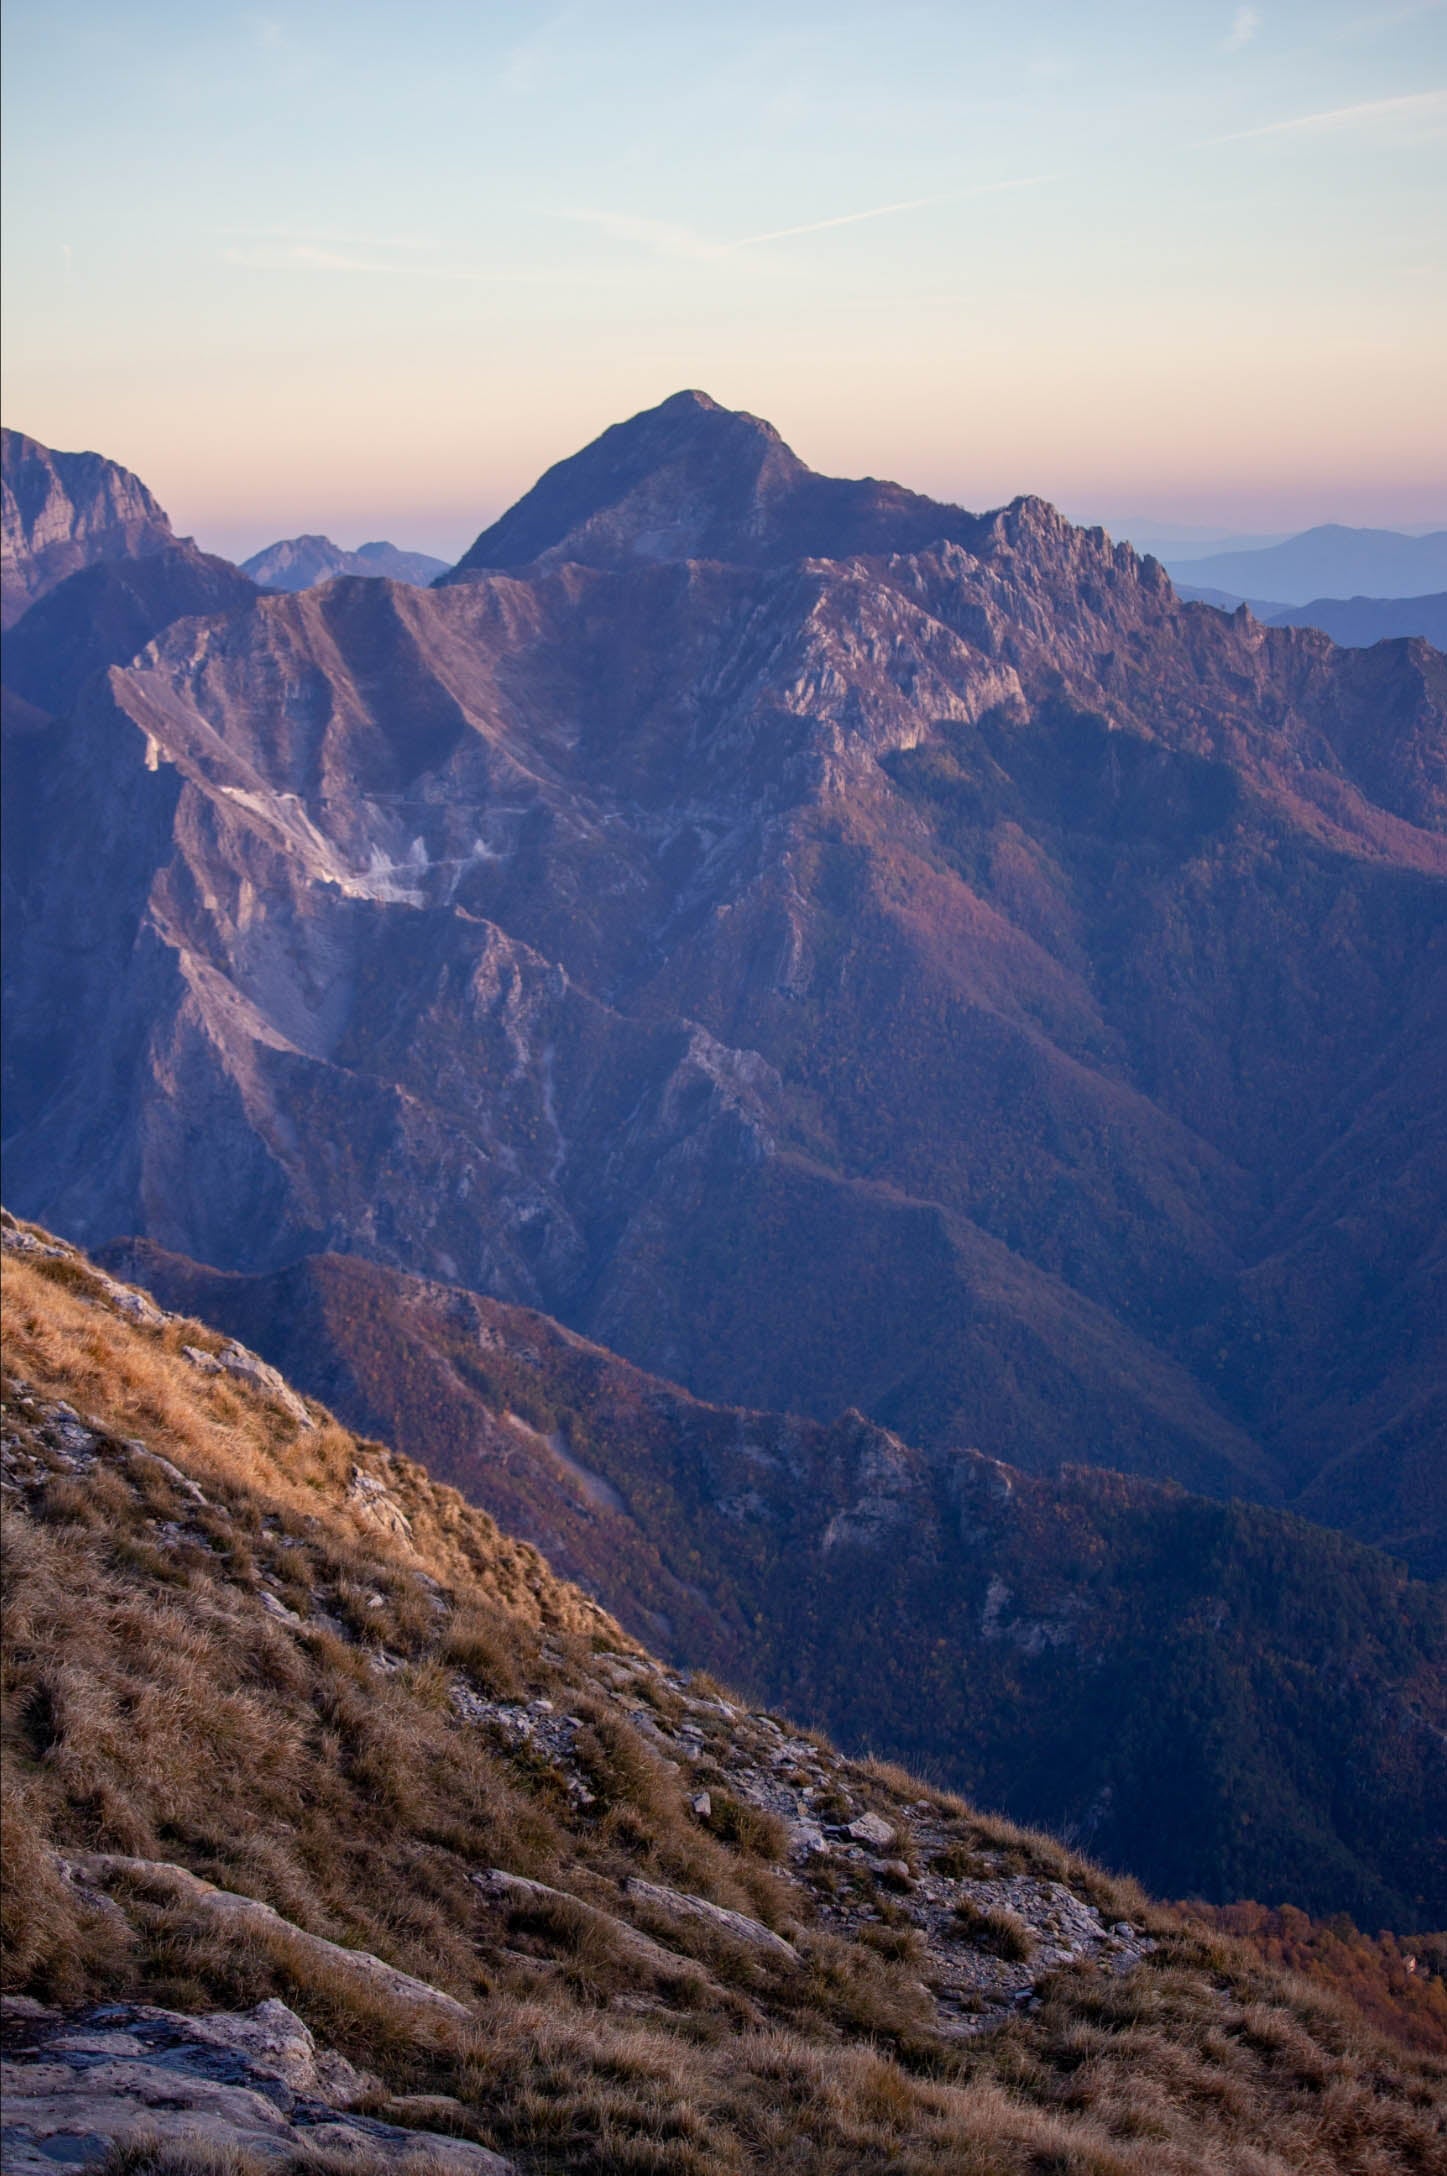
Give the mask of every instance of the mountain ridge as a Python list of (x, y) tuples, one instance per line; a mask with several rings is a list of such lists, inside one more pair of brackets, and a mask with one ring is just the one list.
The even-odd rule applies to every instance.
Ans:
[(177, 620), (201, 617), (227, 617), (246, 609), (257, 593), (251, 581), (228, 561), (200, 551), (189, 539), (162, 545), (138, 558), (107, 558), (72, 572), (32, 602), (8, 632), (5, 651), (5, 689), (54, 718), (72, 709), (88, 681), (114, 665), (128, 663)]
[(4, 693), (6, 734), (31, 734), (71, 707), (89, 678), (136, 656), (162, 630), (184, 616), (235, 613), (256, 594), (250, 581), (228, 561), (200, 551), (192, 538), (177, 538), (164, 511), (139, 478), (98, 454), (60, 454), (6, 428), (0, 448), (0, 472), (3, 476)]
[(1379, 641), (1420, 637), (1440, 650), (1447, 646), (1447, 590), (1413, 597), (1319, 597), (1295, 606), (1187, 584), (1178, 574), (1175, 579), (1176, 592), (1186, 600), (1203, 602), (1231, 612), (1244, 603), (1257, 619), (1270, 626), (1304, 626), (1320, 629), (1342, 646), (1367, 647)]
[[(1330, 1466), (1334, 1516), (1370, 1516), (1369, 1470), (1431, 1467), (1442, 1334), (1431, 1226), (1444, 1155), (1435, 1086), (1447, 809), (1444, 660), (1420, 641), (1362, 653), (1177, 601), (1161, 567), (1029, 500), (968, 521), (972, 539), (859, 556), (860, 506), (883, 539), (898, 509), (865, 484), (840, 517), (837, 558), (775, 559), (823, 505), (775, 433), (684, 395), (589, 459), (563, 463), (533, 532), (544, 558), (425, 590), (347, 580), (162, 633), (144, 656), (93, 681), (54, 734), (24, 741), (9, 802), (8, 1151), (19, 1205), (95, 1242), (130, 1229), (219, 1267), (260, 1272), (328, 1247), (537, 1307), (712, 1400), (830, 1417), (851, 1403), (910, 1442), (978, 1447), (1038, 1472), (1076, 1459), (1292, 1501)], [(661, 506), (690, 551), (713, 519), (694, 487), (721, 445), (736, 474), (715, 532), (743, 561), (636, 554)], [(197, 1131), (227, 1155), (196, 1163)]]

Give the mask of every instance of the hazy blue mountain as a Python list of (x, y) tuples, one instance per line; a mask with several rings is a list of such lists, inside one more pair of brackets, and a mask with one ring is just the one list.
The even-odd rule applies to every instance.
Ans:
[(1367, 647), (1386, 638), (1421, 637), (1440, 649), (1447, 648), (1447, 591), (1397, 599), (1356, 596), (1348, 598), (1319, 597), (1304, 605), (1290, 605), (1177, 582), (1177, 595), (1186, 601), (1202, 602), (1232, 612), (1244, 602), (1263, 625), (1318, 628), (1344, 647)]
[(1317, 599), (1414, 598), (1447, 586), (1447, 528), (1416, 537), (1395, 531), (1324, 524), (1269, 548), (1215, 553), (1205, 557), (1167, 556), (1166, 563), (1173, 576), (1198, 587), (1211, 587), (1239, 597), (1279, 598), (1285, 606), (1303, 605)]
[(1128, 541), (1139, 554), (1156, 556), (1166, 564), (1230, 552), (1256, 551), (1288, 541), (1296, 532), (1289, 529), (1256, 531), (1174, 523), (1143, 515), (1072, 511), (1070, 517), (1082, 526), (1103, 526), (1114, 541)]
[(1245, 604), (1265, 627), (1316, 627), (1351, 651), (1363, 651), (1375, 642), (1392, 642), (1403, 635), (1419, 635), (1441, 651), (1447, 647), (1447, 590), (1434, 590), (1430, 596), (1314, 596), (1308, 605), (1283, 605), (1263, 596), (1236, 596), (1232, 590), (1198, 590), (1194, 582), (1178, 580), (1174, 592), (1189, 605), (1215, 605), (1219, 611), (1232, 611)]
[(1279, 626), (1309, 626), (1322, 629), (1341, 645), (1364, 648), (1380, 640), (1415, 636), (1424, 638), (1440, 649), (1447, 649), (1447, 590), (1420, 596), (1396, 598), (1377, 598), (1363, 595), (1346, 598), (1318, 598), (1303, 606), (1286, 608), (1274, 614), (1270, 623)]
[(400, 581), (415, 586), (426, 586), (448, 569), (448, 562), (422, 553), (405, 551), (386, 541), (374, 541), (349, 552), (323, 535), (306, 535), (276, 542), (255, 554), (243, 563), (243, 571), (261, 587), (294, 594), (343, 574)]
[(1184, 601), (1206, 603), (1224, 611), (1233, 612), (1244, 602), (1255, 616), (1265, 624), (1277, 624), (1280, 613), (1308, 609), (1283, 605), (1279, 600), (1268, 600), (1213, 587), (1190, 584), (1178, 580), (1174, 585), (1178, 596)]

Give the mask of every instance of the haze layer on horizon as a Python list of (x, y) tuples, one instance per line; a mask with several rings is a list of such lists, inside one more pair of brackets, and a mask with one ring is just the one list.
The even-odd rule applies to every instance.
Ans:
[(816, 468), (887, 476), (978, 508), (1033, 490), (1088, 518), (1285, 532), (1321, 520), (1417, 526), (1447, 511), (1447, 247), (1447, 7), (1439, 0), (1301, 0), (1176, 8), (1023, 0), (1011, 10), (934, 0), (883, 10), (852, 0), (684, 9), (647, 0), (415, 0), (409, 9), (313, 0), (197, 10), (176, 0), (10, 0), (6, 36), (5, 420), (62, 448), (94, 447), (138, 470), (187, 532), (236, 557), (277, 535), (322, 528), (349, 545), (378, 534), (450, 557), (544, 468), (613, 422), (688, 384), (769, 417)]

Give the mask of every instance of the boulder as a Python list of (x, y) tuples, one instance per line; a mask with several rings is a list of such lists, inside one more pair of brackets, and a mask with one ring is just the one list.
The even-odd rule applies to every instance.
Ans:
[(872, 1850), (881, 1850), (896, 1843), (896, 1831), (892, 1824), (876, 1813), (867, 1812), (848, 1824), (847, 1833), (855, 1841)]

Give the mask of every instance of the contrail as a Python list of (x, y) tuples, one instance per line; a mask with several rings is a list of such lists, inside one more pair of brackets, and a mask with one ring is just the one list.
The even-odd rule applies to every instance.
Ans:
[(868, 209), (750, 235), (721, 246), (732, 250), (837, 228), (917, 209), (964, 200), (971, 197), (1040, 185), (1055, 177), (1044, 175), (984, 184), (968, 190), (899, 201)]
[(1376, 100), (1277, 121), (1203, 140), (1199, 148), (1314, 127), (1327, 127), (1360, 119), (1415, 111), (1424, 113), (1447, 107), (1447, 91), (1440, 89)]

